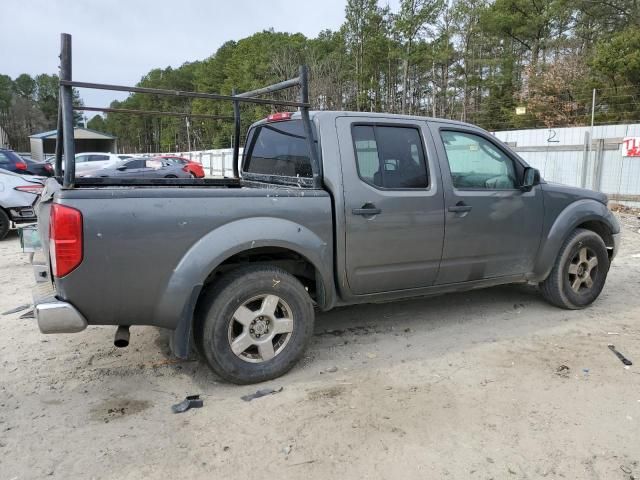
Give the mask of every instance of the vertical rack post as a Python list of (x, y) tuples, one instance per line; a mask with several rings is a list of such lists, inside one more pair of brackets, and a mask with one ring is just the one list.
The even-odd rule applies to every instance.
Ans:
[(62, 177), (62, 171), (63, 173), (62, 164), (63, 140), (62, 116), (61, 101), (60, 93), (59, 96), (58, 102), (57, 123), (57, 130), (55, 150), (54, 176), (58, 178)]
[[(234, 119), (234, 131), (233, 154), (233, 166), (232, 164), (234, 178), (239, 178), (239, 168), (238, 170), (239, 156), (240, 132), (241, 131), (240, 114), (240, 108), (239, 101), (235, 100), (233, 101)], [(237, 94), (235, 87), (232, 91), (232, 95), (235, 97)], [(222, 175), (224, 176), (225, 173), (224, 168), (224, 155), (223, 158), (223, 170)]]
[[(60, 85), (60, 108), (62, 112), (62, 132), (59, 131), (58, 134), (62, 133), (64, 156), (64, 169), (63, 188), (73, 188), (75, 180), (75, 155), (73, 121), (72, 86), (64, 85)], [(68, 81), (72, 81), (72, 50), (71, 35), (63, 33), (61, 37), (60, 76), (60, 80)]]
[[(300, 106), (301, 115), (305, 133), (309, 144), (310, 154), (313, 172), (313, 178), (314, 188), (322, 188), (322, 166), (319, 160), (310, 119), (308, 106)], [(306, 65), (302, 65), (299, 70), (300, 88), (300, 103), (309, 104), (308, 81), (308, 70)]]

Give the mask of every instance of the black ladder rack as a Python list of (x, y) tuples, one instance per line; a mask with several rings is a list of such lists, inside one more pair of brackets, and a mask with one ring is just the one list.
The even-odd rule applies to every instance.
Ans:
[[(300, 66), (298, 77), (248, 92), (238, 93), (234, 89), (232, 95), (225, 95), (201, 92), (196, 92), (82, 82), (72, 80), (72, 39), (70, 34), (61, 33), (60, 67), (60, 87), (55, 158), (55, 175), (59, 178), (60, 172), (64, 172), (62, 182), (63, 188), (70, 189), (77, 185), (204, 185), (235, 186), (240, 184), (238, 168), (240, 132), (240, 103), (266, 104), (280, 106), (297, 107), (300, 111), (305, 132), (309, 146), (313, 175), (313, 188), (322, 188), (322, 168), (313, 136), (309, 112), (310, 107), (308, 89), (308, 70), (306, 66)], [(234, 117), (223, 117), (234, 121), (233, 168), (234, 179), (199, 179), (206, 182), (188, 179), (128, 179), (128, 182), (123, 179), (105, 178), (75, 178), (75, 154), (73, 120), (73, 110), (114, 111), (114, 109), (94, 107), (74, 107), (72, 101), (73, 87), (181, 97), (228, 101), (234, 102)], [(259, 96), (299, 86), (299, 101), (295, 102), (263, 98)], [(175, 116), (178, 112), (142, 111), (122, 111), (122, 113), (169, 115)], [(210, 116), (208, 117), (223, 119), (222, 117)], [(185, 112), (184, 117), (191, 116)]]

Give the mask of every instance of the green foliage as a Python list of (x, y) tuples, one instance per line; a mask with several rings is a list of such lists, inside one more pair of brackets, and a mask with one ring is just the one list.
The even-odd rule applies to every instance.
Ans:
[(101, 115), (94, 115), (87, 123), (87, 128), (100, 132), (104, 133), (108, 133), (106, 123)]
[[(8, 134), (10, 145), (18, 151), (29, 151), (29, 135), (56, 128), (58, 107), (59, 84), (57, 75), (42, 74), (32, 77), (27, 74), (21, 74), (13, 80), (8, 76), (0, 74), (0, 126)], [(74, 89), (73, 94), (73, 105), (83, 105), (78, 91)], [(83, 120), (80, 112), (74, 111), (74, 125), (79, 126)]]
[(27, 74), (21, 74), (14, 80), (13, 85), (16, 94), (25, 99), (33, 100), (35, 96), (36, 88), (36, 82), (32, 77)]

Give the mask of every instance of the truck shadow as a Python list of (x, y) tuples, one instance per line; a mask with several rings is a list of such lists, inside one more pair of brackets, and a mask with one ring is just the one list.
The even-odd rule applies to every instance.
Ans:
[[(549, 305), (540, 296), (536, 287), (524, 285), (508, 285), (473, 291), (384, 303), (355, 305), (337, 308), (329, 312), (317, 312), (314, 336), (303, 359), (285, 376), (268, 383), (282, 385), (306, 382), (311, 379), (320, 380), (316, 375), (326, 369), (376, 369), (407, 361), (436, 357), (455, 350), (463, 350), (479, 344), (531, 334), (536, 331), (556, 326), (567, 318), (568, 312)], [(194, 381), (205, 389), (214, 381), (220, 381), (200, 359)]]

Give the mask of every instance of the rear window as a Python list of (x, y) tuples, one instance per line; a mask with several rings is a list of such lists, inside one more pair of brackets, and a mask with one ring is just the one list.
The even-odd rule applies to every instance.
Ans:
[(312, 178), (312, 170), (309, 150), (302, 121), (298, 120), (262, 124), (254, 128), (249, 134), (247, 149), (243, 170), (248, 173), (272, 175), (291, 177), (299, 177)]

